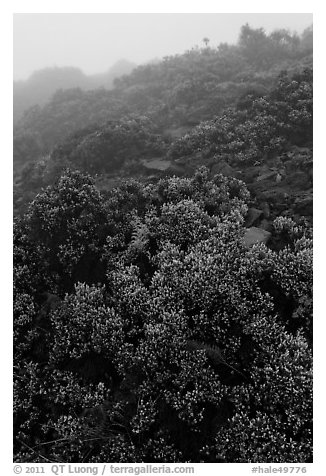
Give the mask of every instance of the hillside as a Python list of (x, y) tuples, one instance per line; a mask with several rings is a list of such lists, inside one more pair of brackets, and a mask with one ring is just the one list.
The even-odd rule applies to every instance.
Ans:
[[(312, 217), (312, 45), (307, 42), (309, 30), (300, 38), (288, 36), (283, 32), (271, 34), (262, 41), (261, 32), (244, 27), (237, 46), (220, 45), (216, 50), (208, 47), (188, 51), (183, 55), (165, 58), (163, 62), (139, 67), (129, 75), (116, 80), (114, 89), (85, 91), (78, 89), (57, 92), (46, 106), (29, 110), (14, 128), (15, 210), (25, 208), (27, 202), (43, 186), (52, 183), (66, 166), (95, 174), (100, 189), (109, 189), (123, 177), (159, 177), (165, 174), (189, 175), (200, 165), (208, 166), (212, 172), (221, 172), (245, 180), (253, 196), (253, 207), (261, 209), (267, 206), (273, 210), (270, 218), (286, 212)], [(262, 49), (252, 55), (253, 46)]]
[(120, 60), (107, 70), (105, 73), (86, 76), (80, 69), (71, 67), (58, 67), (48, 68), (34, 72), (26, 81), (14, 81), (13, 90), (13, 113), (14, 123), (23, 116), (24, 112), (28, 110), (30, 107), (43, 106), (49, 101), (57, 90), (64, 90), (72, 88), (80, 88), (83, 90), (88, 90), (103, 87), (109, 89), (113, 87), (114, 80), (119, 76), (130, 73), (136, 65), (126, 60)]
[(281, 29), (270, 34), (244, 25), (237, 44), (198, 48), (140, 67), (114, 81), (114, 88), (85, 90), (81, 87), (57, 91), (46, 104), (29, 109), (14, 125), (14, 453), (16, 462), (97, 462), (308, 463), (312, 461), (312, 370), (313, 298), (312, 294), (313, 100), (312, 28), (300, 36)]
[[(274, 85), (280, 72), (286, 70), (290, 74), (312, 66), (312, 37), (309, 29), (300, 38), (283, 30), (267, 36), (259, 30), (254, 30), (247, 26), (242, 29), (238, 44), (234, 46), (222, 44), (217, 48), (194, 48), (184, 54), (164, 58), (162, 62), (140, 66), (130, 74), (116, 80), (115, 87), (112, 91), (101, 90), (91, 91), (74, 90), (57, 93), (45, 107), (32, 109), (15, 125), (14, 132), (18, 142), (30, 141), (36, 148), (32, 155), (41, 155), (69, 135), (84, 127), (130, 113), (145, 115), (151, 119), (162, 132), (180, 135), (184, 129), (189, 129), (203, 120), (208, 120), (249, 93), (259, 96), (266, 94)], [(15, 156), (15, 161), (21, 161), (18, 152)], [(22, 160), (29, 156), (27, 149)], [(255, 56), (251, 52), (256, 49)]]

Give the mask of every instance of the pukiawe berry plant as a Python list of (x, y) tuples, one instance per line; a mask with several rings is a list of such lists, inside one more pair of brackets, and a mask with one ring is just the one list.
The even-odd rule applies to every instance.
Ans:
[(218, 175), (210, 178), (207, 169), (201, 168), (190, 178), (163, 178), (156, 183), (145, 185), (133, 180), (103, 196), (97, 189), (89, 176), (75, 171), (65, 171), (58, 183), (43, 190), (31, 204), (28, 211), (15, 225), (14, 396), (15, 462), (242, 462), (299, 463), (312, 461), (312, 251), (311, 230), (306, 226), (281, 217), (274, 221), (273, 237), (284, 244), (276, 249), (263, 244), (246, 247), (244, 222), (250, 197), (243, 181)]

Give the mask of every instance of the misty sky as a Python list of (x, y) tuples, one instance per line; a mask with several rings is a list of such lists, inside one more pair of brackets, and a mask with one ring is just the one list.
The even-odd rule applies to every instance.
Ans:
[(196, 45), (202, 45), (202, 37), (209, 37), (211, 46), (216, 46), (221, 42), (236, 43), (241, 26), (246, 23), (255, 28), (263, 27), (267, 33), (277, 28), (288, 28), (299, 33), (312, 24), (312, 14), (306, 13), (238, 13), (234, 14), (220, 13), (98, 13), (14, 13), (14, 62), (14, 80), (25, 79), (34, 71), (45, 67), (62, 66), (77, 66), (87, 74), (104, 72), (119, 59), (126, 59), (138, 64), (169, 55), (183, 52)]

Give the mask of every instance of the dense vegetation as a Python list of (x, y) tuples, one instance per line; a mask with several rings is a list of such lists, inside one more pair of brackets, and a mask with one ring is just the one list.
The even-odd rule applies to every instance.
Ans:
[[(129, 75), (115, 80), (116, 88), (112, 90), (100, 89), (89, 91), (78, 89), (59, 92), (42, 108), (31, 109), (14, 127), (15, 139), (19, 143), (25, 135), (38, 145), (38, 154), (41, 155), (69, 135), (84, 127), (114, 119), (129, 113), (145, 114), (163, 132), (179, 126), (191, 127), (206, 119), (210, 119), (248, 93), (263, 95), (273, 87), (279, 72), (286, 70), (291, 74), (312, 66), (312, 30), (308, 29), (299, 37), (282, 30), (268, 36), (261, 30), (252, 29), (248, 26), (243, 26), (238, 44), (233, 46), (222, 44), (217, 47), (194, 48), (182, 55), (167, 57), (160, 63), (140, 66)], [(21, 157), (18, 152), (14, 161), (26, 160), (26, 149)]]
[(156, 186), (130, 182), (103, 199), (88, 177), (76, 172), (66, 172), (55, 187), (49, 187), (39, 194), (16, 229), (15, 333), (16, 414), (18, 459), (34, 461), (43, 456), (50, 460), (181, 461), (310, 461), (311, 415), (311, 280), (312, 262), (310, 229), (296, 226), (289, 218), (274, 222), (275, 237), (284, 233), (290, 242), (279, 252), (260, 244), (248, 249), (243, 241), (245, 217), (249, 195), (242, 182), (217, 175), (209, 181), (206, 170), (201, 170), (191, 179), (161, 179)]
[(312, 462), (312, 31), (308, 28), (301, 37), (280, 31), (269, 34), (243, 26), (237, 45), (197, 48), (154, 65), (145, 65), (116, 81), (115, 89), (86, 91), (78, 89), (57, 92), (47, 105), (29, 110), (17, 124), (14, 133), (15, 198), (14, 253), (14, 445), (16, 462)]

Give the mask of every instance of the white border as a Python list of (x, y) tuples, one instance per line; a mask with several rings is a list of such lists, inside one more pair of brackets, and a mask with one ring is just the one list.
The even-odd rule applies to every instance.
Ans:
[[(162, 4), (139, 1), (109, 2), (98, 1), (86, 2), (80, 1), (76, 12), (77, 3), (69, 1), (44, 2), (36, 1), (27, 2), (17, 1), (1, 7), (0, 23), (2, 68), (1, 69), (1, 87), (2, 99), (1, 124), (2, 138), (5, 144), (2, 148), (1, 218), (1, 261), (2, 265), (1, 282), (1, 316), (2, 320), (1, 345), (1, 373), (2, 383), (1, 402), (2, 416), (0, 453), (0, 462), (4, 463), (3, 474), (12, 474), (12, 391), (11, 340), (12, 292), (12, 71), (12, 13), (21, 13), (166, 13), (314, 13), (314, 96), (315, 100), (314, 153), (315, 164), (314, 171), (314, 190), (315, 194), (314, 205), (315, 228), (314, 295), (315, 310), (314, 347), (314, 438), (314, 462), (307, 475), (313, 474), (318, 475), (325, 474), (321, 467), (324, 461), (325, 419), (325, 356), (324, 351), (326, 334), (323, 314), (325, 269), (324, 252), (324, 233), (325, 213), (323, 203), (326, 176), (324, 166), (326, 158), (323, 153), (325, 132), (323, 119), (325, 112), (324, 93), (326, 86), (323, 64), (325, 53), (325, 17), (322, 2), (313, 1), (305, 2), (274, 1), (269, 4), (262, 2), (222, 2), (218, 5), (214, 2), (200, 1), (202, 2), (166, 1)], [(196, 474), (203, 472), (211, 474), (249, 474), (251, 465), (233, 464), (223, 465), (200, 465), (196, 464)]]

